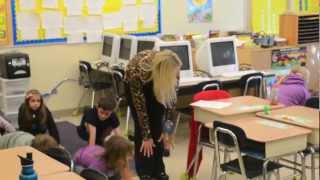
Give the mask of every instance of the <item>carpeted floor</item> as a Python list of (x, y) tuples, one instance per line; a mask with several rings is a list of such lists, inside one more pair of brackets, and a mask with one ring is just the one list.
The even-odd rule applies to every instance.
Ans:
[(74, 124), (64, 121), (61, 122), (56, 122), (57, 126), (60, 136), (61, 145), (65, 147), (72, 155), (81, 147), (85, 146), (88, 143), (85, 141), (81, 140), (77, 133), (76, 127)]

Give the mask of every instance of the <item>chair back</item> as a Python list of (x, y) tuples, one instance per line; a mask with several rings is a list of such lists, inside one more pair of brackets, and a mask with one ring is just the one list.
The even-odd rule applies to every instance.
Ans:
[(315, 108), (315, 109), (319, 109), (319, 97), (312, 97), (308, 99), (307, 100), (305, 104), (306, 107)]
[(56, 160), (66, 165), (70, 168), (70, 171), (73, 171), (74, 167), (74, 163), (72, 159), (71, 153), (65, 149), (59, 148), (50, 148), (44, 153)]
[(221, 86), (221, 85), (220, 81), (216, 80), (212, 80), (210, 81), (202, 82), (198, 84), (198, 88), (199, 90), (197, 91), (215, 90), (220, 90)]
[(87, 88), (88, 87), (90, 86), (90, 73), (92, 70), (92, 68), (89, 62), (81, 60), (79, 62), (79, 74), (80, 72), (79, 81), (80, 85), (81, 85)]
[(219, 121), (214, 121), (213, 125), (214, 129), (215, 152), (216, 161), (219, 167), (221, 168), (220, 163), (221, 165), (221, 159), (219, 150), (220, 149), (220, 144), (224, 145), (226, 149), (226, 147), (231, 148), (235, 151), (239, 165), (242, 177), (246, 177), (246, 172), (244, 164), (244, 161), (241, 154), (241, 149), (246, 147), (246, 140), (247, 140), (245, 132), (239, 127)]
[(217, 139), (220, 143), (230, 147), (234, 147), (236, 145), (234, 137), (236, 138), (238, 144), (240, 149), (244, 149), (246, 146), (247, 138), (245, 132), (240, 127), (222, 122), (220, 121), (214, 121), (213, 124), (214, 129), (219, 128), (227, 129), (228, 130), (232, 132), (235, 136), (232, 136), (228, 133), (224, 132), (225, 133), (219, 133), (217, 134), (218, 139)]
[(86, 179), (87, 180), (108, 180), (108, 177), (101, 172), (98, 171), (93, 169), (87, 168), (85, 169), (84, 169), (80, 172), (80, 176)]
[(259, 73), (255, 73), (247, 74), (241, 77), (239, 82), (240, 84), (240, 86), (241, 92), (244, 96), (248, 94), (248, 89), (254, 87), (256, 91), (256, 96), (262, 97), (262, 91), (263, 79), (264, 75), (262, 73), (258, 72)]

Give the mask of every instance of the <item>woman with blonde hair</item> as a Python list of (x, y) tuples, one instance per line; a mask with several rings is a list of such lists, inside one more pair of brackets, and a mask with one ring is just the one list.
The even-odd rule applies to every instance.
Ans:
[[(169, 149), (172, 144), (171, 143), (170, 138), (161, 138), (170, 136), (167, 134), (173, 132), (173, 124), (170, 129), (163, 126), (168, 127), (164, 121), (165, 115), (171, 115), (177, 99), (176, 91), (178, 84), (181, 61), (177, 55), (171, 51), (166, 50), (161, 52), (151, 51), (144, 51), (137, 54), (128, 64), (125, 74), (125, 78), (127, 87), (128, 103), (130, 107), (135, 124), (135, 160), (137, 172), (141, 180), (148, 180), (154, 178), (162, 180), (170, 179), (166, 173), (163, 158), (164, 149)], [(170, 122), (170, 118), (166, 118), (166, 122)]]
[(48, 108), (47, 107), (44, 103), (41, 94), (38, 90), (34, 89), (33, 89), (31, 90), (30, 90), (26, 93), (25, 102), (21, 104), (18, 114), (18, 120), (19, 130), (23, 131), (28, 132), (34, 135), (48, 133), (59, 143), (60, 142), (59, 135), (57, 128), (52, 115)]

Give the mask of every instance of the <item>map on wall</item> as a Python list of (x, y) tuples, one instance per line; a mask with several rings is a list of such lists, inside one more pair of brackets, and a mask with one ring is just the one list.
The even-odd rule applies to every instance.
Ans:
[(161, 32), (160, 19), (160, 0), (11, 0), (12, 6), (13, 36), (14, 44), (19, 45), (64, 42), (71, 43), (94, 42), (101, 42), (103, 33), (132, 34), (155, 34)]
[(203, 23), (212, 22), (212, 0), (187, 0), (188, 6), (188, 12), (187, 17), (188, 15), (188, 21), (191, 23)]

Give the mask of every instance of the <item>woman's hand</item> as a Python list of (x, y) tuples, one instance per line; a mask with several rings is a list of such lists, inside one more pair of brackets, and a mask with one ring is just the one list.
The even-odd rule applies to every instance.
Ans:
[(149, 157), (151, 157), (153, 154), (153, 147), (155, 147), (155, 145), (152, 138), (148, 138), (150, 139), (143, 140), (142, 144), (140, 148), (140, 152), (143, 152), (143, 155)]
[(164, 144), (164, 148), (168, 150), (172, 149), (174, 146), (174, 139), (172, 134), (170, 135), (167, 133), (162, 133), (158, 141), (161, 142), (162, 140)]

